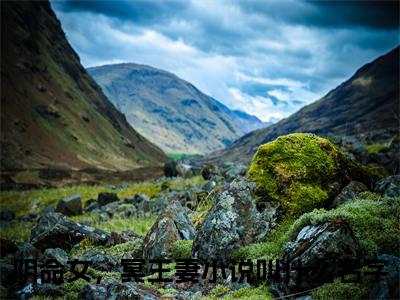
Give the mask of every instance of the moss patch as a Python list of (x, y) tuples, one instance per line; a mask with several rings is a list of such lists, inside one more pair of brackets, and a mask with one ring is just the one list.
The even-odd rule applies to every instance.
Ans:
[(192, 240), (178, 240), (173, 244), (171, 250), (173, 260), (174, 259), (190, 259), (191, 257), (192, 248), (193, 242)]
[(385, 253), (397, 256), (400, 256), (400, 250), (398, 246), (400, 243), (400, 230), (399, 226), (400, 206), (400, 198), (381, 197), (375, 194), (366, 192), (361, 194), (358, 198), (344, 204), (333, 210), (326, 211), (325, 209), (315, 210), (300, 217), (291, 227), (287, 233), (289, 239), (294, 239), (303, 227), (309, 225), (315, 225), (332, 221), (344, 221), (348, 223), (352, 229), (356, 238), (363, 249), (366, 258), (375, 258), (379, 255)]
[[(309, 211), (316, 207), (322, 207), (328, 198), (329, 187), (328, 185), (338, 174), (340, 153), (333, 143), (326, 139), (310, 134), (300, 133), (302, 134), (292, 134), (279, 137), (274, 141), (260, 146), (254, 157), (247, 175), (248, 179), (256, 183), (258, 189), (262, 194), (267, 195), (268, 201), (275, 201), (281, 203), (290, 214), (297, 216)], [(264, 196), (259, 202), (265, 201)]]

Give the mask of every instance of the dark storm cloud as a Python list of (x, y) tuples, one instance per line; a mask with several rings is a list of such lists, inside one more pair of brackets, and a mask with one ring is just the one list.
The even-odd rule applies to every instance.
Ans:
[(179, 13), (186, 8), (188, 2), (175, 0), (156, 1), (148, 0), (136, 0), (132, 1), (126, 0), (111, 1), (106, 0), (98, 1), (89, 1), (66, 0), (53, 3), (61, 10), (67, 12), (71, 12), (76, 11), (97, 13), (116, 18), (142, 24), (148, 24), (156, 22), (162, 22), (172, 17), (174, 13)]
[(240, 1), (241, 8), (245, 11), (258, 14), (263, 14), (287, 23), (299, 24), (308, 26), (345, 28), (346, 27), (363, 27), (379, 29), (393, 29), (399, 27), (399, 1), (393, 1), (310, 1), (285, 0), (281, 1)]
[(159, 0), (115, 1), (53, 1), (52, 6), (60, 19), (69, 40), (80, 56), (84, 66), (90, 66), (121, 62), (137, 62), (168, 70), (189, 81), (208, 94), (236, 109), (240, 109), (264, 119), (285, 117), (309, 102), (317, 99), (352, 75), (360, 67), (399, 44), (399, 2), (353, 1), (315, 1), (283, 0), (277, 1), (213, 0)]

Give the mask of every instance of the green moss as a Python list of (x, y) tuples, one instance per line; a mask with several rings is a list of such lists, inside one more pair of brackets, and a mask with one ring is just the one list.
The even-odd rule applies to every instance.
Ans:
[[(358, 283), (342, 283), (340, 279), (336, 279), (331, 283), (327, 283), (316, 289), (311, 292), (312, 298), (316, 300), (330, 300), (334, 299), (349, 300), (359, 300), (368, 299), (368, 293), (372, 283), (372, 277), (366, 276), (361, 276), (361, 281)], [(366, 268), (362, 268), (361, 271), (363, 273), (369, 270)], [(373, 271), (372, 269), (368, 271)]]
[(268, 237), (267, 241), (262, 243), (257, 243), (251, 244), (241, 248), (233, 253), (232, 258), (237, 261), (241, 259), (251, 259), (255, 260), (260, 259), (275, 259), (283, 257), (283, 245), (290, 240), (289, 239), (288, 231), (294, 222), (292, 218), (288, 217), (279, 223), (280, 224), (272, 231)]
[[(310, 134), (299, 133), (279, 137), (274, 141), (260, 146), (253, 159), (247, 175), (248, 179), (256, 183), (257, 188), (268, 195), (268, 200), (276, 201), (282, 203), (290, 214), (297, 216), (304, 212), (309, 211), (315, 207), (319, 207), (324, 204), (328, 197), (328, 188), (327, 183), (336, 176), (339, 166), (339, 158), (340, 154), (337, 148), (329, 140)], [(259, 203), (266, 200), (262, 198)]]
[(112, 256), (117, 257), (117, 260), (120, 260), (125, 253), (132, 253), (140, 248), (142, 244), (142, 240), (138, 238), (139, 239), (137, 239), (133, 241), (129, 241), (125, 243), (116, 245), (107, 249), (105, 249), (106, 253)]
[(346, 221), (352, 229), (366, 257), (374, 258), (383, 253), (391, 254), (396, 256), (400, 256), (400, 250), (398, 246), (400, 243), (400, 229), (398, 225), (400, 213), (400, 198), (381, 197), (368, 192), (361, 194), (355, 199), (344, 204), (333, 210), (326, 211), (325, 209), (315, 210), (300, 217), (291, 227), (287, 233), (289, 239), (294, 239), (300, 230), (307, 225), (315, 225), (330, 221)]
[(171, 250), (173, 260), (174, 259), (187, 259), (191, 258), (191, 254), (192, 250), (193, 242), (192, 240), (178, 240), (173, 244)]
[(238, 290), (234, 292), (229, 295), (224, 299), (241, 299), (256, 300), (261, 299), (265, 300), (269, 299), (273, 299), (267, 286), (261, 286), (259, 287), (246, 287)]
[(311, 184), (295, 182), (291, 184), (286, 193), (286, 196), (283, 201), (290, 211), (296, 212), (300, 214), (310, 211), (317, 207), (322, 207), (325, 202), (328, 198), (328, 193), (319, 186), (314, 184)]

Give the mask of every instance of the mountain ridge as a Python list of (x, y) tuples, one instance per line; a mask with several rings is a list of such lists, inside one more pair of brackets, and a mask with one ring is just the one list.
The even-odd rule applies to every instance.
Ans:
[(389, 52), (362, 66), (348, 79), (330, 91), (322, 98), (302, 108), (297, 112), (286, 118), (266, 128), (256, 130), (247, 134), (235, 141), (226, 149), (212, 153), (203, 159), (217, 162), (223, 160), (249, 162), (259, 145), (269, 142), (281, 135), (299, 132), (308, 132), (324, 136), (332, 135), (351, 136), (356, 135), (363, 139), (377, 140), (381, 139), (386, 135), (392, 135), (399, 134), (400, 125), (399, 110), (400, 103), (399, 98), (399, 46)]
[(125, 116), (118, 111), (102, 92), (100, 88), (81, 65), (79, 57), (68, 42), (58, 19), (52, 10), (49, 2), (2, 2), (2, 56), (1, 63), (2, 85), (1, 135), (2, 169), (21, 169), (54, 168), (79, 169), (92, 168), (119, 171), (153, 165), (160, 165), (167, 157), (161, 150), (135, 131), (127, 122)]
[(235, 115), (237, 119), (242, 121), (245, 125), (256, 123), (265, 124), (258, 120), (251, 121), (239, 116), (224, 105), (202, 92), (191, 83), (170, 72), (147, 65), (132, 63), (121, 63), (88, 68), (89, 72), (102, 88), (104, 92), (117, 108), (126, 115), (128, 120), (138, 131), (167, 152), (172, 153), (207, 153), (224, 147), (243, 134), (243, 130), (239, 127), (239, 123), (235, 122), (229, 114)]

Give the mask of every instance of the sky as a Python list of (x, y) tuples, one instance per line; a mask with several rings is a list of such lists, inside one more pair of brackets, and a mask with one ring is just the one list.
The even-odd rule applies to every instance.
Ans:
[(76, 1), (59, 0), (50, 2), (69, 41), (80, 57), (82, 64), (87, 67), (126, 62), (131, 62), (148, 65), (171, 72), (194, 85), (205, 93), (222, 102), (232, 109), (238, 109), (254, 115), (265, 121), (275, 121), (288, 116), (305, 105), (317, 100), (341, 83), (351, 77), (358, 68), (399, 45), (399, 2), (348, 1), (256, 0), (188, 0)]

